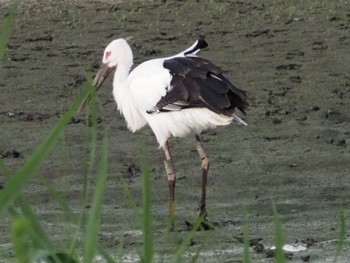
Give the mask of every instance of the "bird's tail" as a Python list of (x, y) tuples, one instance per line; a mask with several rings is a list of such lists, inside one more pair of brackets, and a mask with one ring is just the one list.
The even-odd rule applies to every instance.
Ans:
[(202, 49), (206, 48), (208, 45), (208, 43), (203, 39), (198, 39), (191, 47), (180, 53), (181, 55), (186, 56), (194, 56)]
[(242, 125), (247, 126), (248, 124), (236, 115), (234, 114), (233, 113), (233, 117), (235, 121), (238, 125)]

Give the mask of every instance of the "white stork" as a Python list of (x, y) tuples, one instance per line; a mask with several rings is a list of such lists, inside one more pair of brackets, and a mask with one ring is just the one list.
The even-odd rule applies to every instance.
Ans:
[[(114, 71), (113, 94), (119, 110), (124, 117), (130, 130), (135, 132), (148, 124), (153, 131), (161, 148), (165, 154), (165, 164), (170, 194), (169, 214), (171, 219), (171, 225), (173, 229), (175, 187), (176, 177), (172, 161), (168, 140), (171, 136), (182, 137), (191, 134), (195, 135), (197, 145), (196, 148), (202, 161), (202, 194), (200, 204), (200, 214), (206, 218), (206, 193), (207, 177), (209, 166), (209, 160), (199, 136), (202, 131), (218, 126), (229, 125), (234, 119), (238, 124), (245, 125), (247, 124), (233, 113), (237, 107), (243, 114), (248, 104), (246, 92), (233, 84), (223, 75), (223, 71), (209, 61), (195, 55), (199, 50), (209, 45), (202, 39), (198, 40), (188, 49), (174, 56), (149, 60), (141, 64), (130, 72), (133, 62), (132, 50), (125, 39), (118, 39), (111, 42), (105, 49), (102, 61), (102, 68), (98, 71), (94, 80), (94, 85), (97, 91), (110, 73)], [(88, 98), (80, 106), (78, 112), (82, 112)]]

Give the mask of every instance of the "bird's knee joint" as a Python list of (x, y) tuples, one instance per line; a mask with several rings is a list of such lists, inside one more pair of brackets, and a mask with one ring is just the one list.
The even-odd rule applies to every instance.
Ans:
[(202, 168), (208, 168), (209, 164), (209, 159), (207, 155), (206, 156), (202, 158)]
[(198, 146), (197, 147), (197, 151), (199, 155), (202, 160), (205, 158), (208, 158), (208, 156), (205, 151), (203, 147), (200, 145)]
[(175, 178), (175, 172), (173, 164), (171, 160), (165, 160), (164, 162), (165, 168), (168, 178), (168, 180), (172, 180), (170, 179)]

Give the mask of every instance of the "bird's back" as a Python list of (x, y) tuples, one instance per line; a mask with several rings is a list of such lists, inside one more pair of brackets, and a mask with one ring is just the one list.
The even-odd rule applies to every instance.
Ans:
[(170, 136), (182, 137), (192, 132), (198, 133), (206, 129), (221, 125), (229, 125), (234, 119), (242, 124), (246, 124), (234, 114), (236, 107), (244, 113), (248, 104), (246, 92), (235, 85), (231, 82), (223, 75), (223, 71), (208, 60), (194, 56), (186, 56), (185, 53), (181, 53), (176, 56), (165, 58), (154, 59), (142, 63), (138, 66), (129, 74), (128, 81), (128, 88), (134, 102), (135, 109), (142, 115), (151, 127), (155, 134), (161, 147)]
[(247, 106), (247, 95), (245, 91), (239, 88), (225, 77), (222, 70), (209, 61), (199, 57), (177, 57), (164, 61), (164, 67), (169, 70), (172, 77), (170, 84), (172, 88), (156, 105), (159, 109), (166, 109), (167, 105), (179, 101), (181, 102), (183, 108), (200, 107), (205, 107), (214, 112), (220, 114), (231, 116), (235, 110), (237, 108), (244, 113)]

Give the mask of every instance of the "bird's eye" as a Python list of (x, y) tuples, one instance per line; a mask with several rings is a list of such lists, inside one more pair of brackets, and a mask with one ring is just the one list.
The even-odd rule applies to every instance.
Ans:
[(107, 51), (105, 54), (105, 59), (108, 60), (111, 55), (111, 51)]

